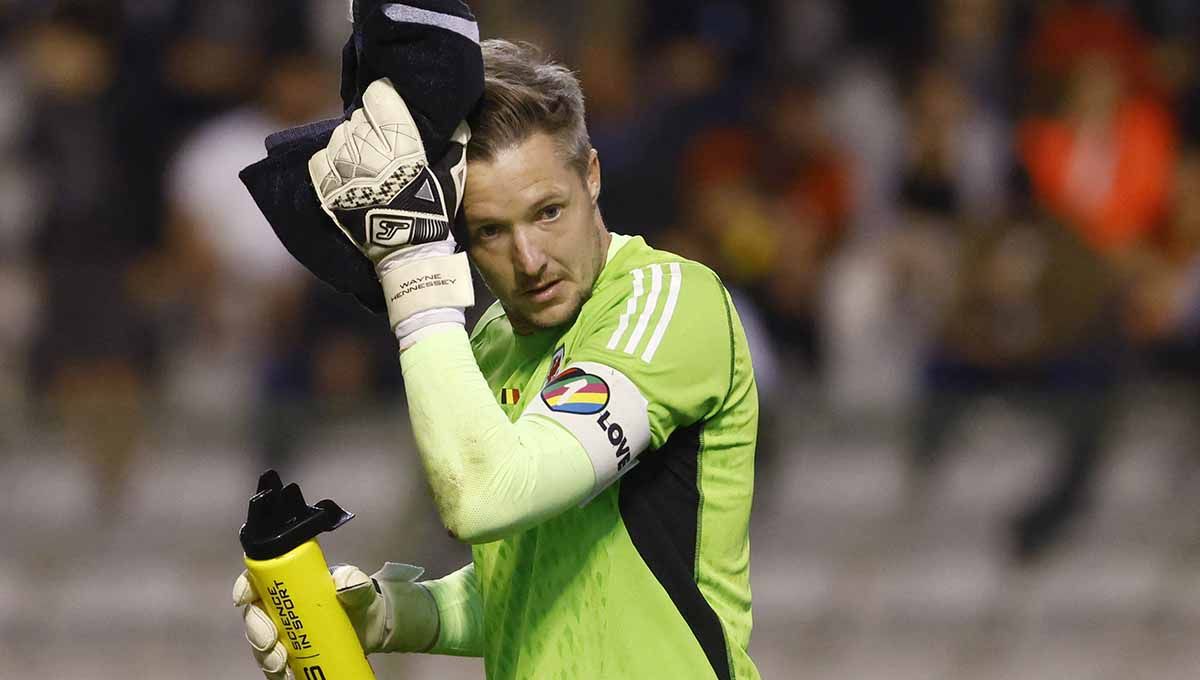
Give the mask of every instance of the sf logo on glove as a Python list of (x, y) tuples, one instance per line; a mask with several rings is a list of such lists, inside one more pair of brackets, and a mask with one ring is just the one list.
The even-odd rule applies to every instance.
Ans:
[(449, 218), (437, 184), (427, 167), (396, 196), (390, 199), (388, 208), (377, 208), (367, 211), (368, 234), (370, 243), (376, 246), (391, 247), (433, 242), (445, 239), (449, 233)]
[(370, 236), (371, 242), (378, 245), (393, 246), (407, 245), (410, 241), (413, 224), (413, 218), (384, 214), (372, 214), (368, 217), (370, 224)]

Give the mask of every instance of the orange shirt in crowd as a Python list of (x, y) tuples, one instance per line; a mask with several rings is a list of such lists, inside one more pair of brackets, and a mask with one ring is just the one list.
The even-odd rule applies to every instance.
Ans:
[(1163, 215), (1169, 193), (1177, 150), (1171, 115), (1164, 107), (1149, 99), (1133, 99), (1121, 104), (1107, 129), (1088, 134), (1064, 119), (1033, 119), (1024, 123), (1019, 131), (1019, 150), (1031, 177), (1035, 193), (1040, 201), (1058, 216), (1080, 231), (1085, 240), (1100, 251), (1115, 252), (1132, 245), (1154, 228)]

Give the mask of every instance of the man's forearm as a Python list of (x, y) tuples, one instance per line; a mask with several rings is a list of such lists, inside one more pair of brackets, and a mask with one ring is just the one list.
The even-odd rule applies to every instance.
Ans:
[(499, 539), (552, 516), (587, 497), (596, 480), (589, 457), (574, 436), (549, 419), (533, 416), (512, 423), (496, 402), (475, 361), (465, 330), (456, 324), (446, 324), (424, 333), (422, 338), (400, 355), (414, 435), (443, 523), (460, 540), (476, 543)]
[(436, 641), (427, 653), (460, 656), (483, 656), (483, 607), (474, 565), (468, 565), (440, 579), (419, 583), (430, 592), (437, 605), (439, 623)]

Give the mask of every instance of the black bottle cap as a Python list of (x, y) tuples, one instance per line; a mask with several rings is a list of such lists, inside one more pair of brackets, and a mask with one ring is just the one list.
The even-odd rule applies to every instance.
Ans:
[(257, 493), (250, 499), (247, 520), (238, 534), (246, 556), (258, 560), (272, 559), (287, 553), (321, 533), (334, 530), (354, 517), (330, 499), (321, 500), (314, 506), (307, 505), (297, 484), (293, 483), (284, 486), (277, 472), (272, 469), (265, 472), (260, 476)]

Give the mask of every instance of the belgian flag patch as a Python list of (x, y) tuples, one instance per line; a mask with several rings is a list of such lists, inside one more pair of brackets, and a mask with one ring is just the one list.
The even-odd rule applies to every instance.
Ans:
[(519, 390), (515, 388), (503, 388), (500, 393), (500, 403), (503, 405), (512, 405), (517, 403), (520, 398)]

